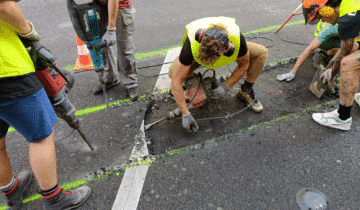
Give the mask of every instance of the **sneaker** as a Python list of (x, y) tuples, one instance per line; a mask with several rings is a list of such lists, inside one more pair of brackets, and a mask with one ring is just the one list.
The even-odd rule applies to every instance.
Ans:
[(130, 99), (132, 102), (133, 100), (133, 102), (138, 100), (139, 95), (137, 91), (137, 87), (135, 87), (127, 89), (127, 95)]
[(262, 112), (263, 108), (262, 104), (256, 98), (255, 100), (252, 98), (255, 98), (255, 95), (253, 89), (250, 93), (247, 91), (242, 91), (242, 88), (240, 88), (239, 93), (238, 92), (237, 97), (241, 100), (246, 101), (246, 102), (250, 109), (251, 109), (256, 112)]
[(327, 55), (325, 51), (324, 52), (323, 50), (318, 52), (314, 55), (313, 60), (313, 66), (315, 69), (319, 69), (319, 66), (322, 65), (323, 65), (325, 68), (330, 61), (331, 59), (331, 57)]
[(316, 113), (312, 114), (312, 118), (318, 123), (325, 126), (343, 130), (350, 130), (351, 125), (352, 121), (352, 117), (346, 120), (341, 120), (339, 117), (338, 110), (333, 110), (335, 111), (324, 113)]
[(354, 99), (358, 104), (360, 107), (360, 93), (356, 93)]
[(5, 196), (8, 207), (9, 210), (19, 209), (22, 206), (23, 194), (28, 185), (30, 184), (33, 176), (33, 173), (30, 171), (22, 171), (16, 176), (14, 178), (17, 183), (17, 186), (14, 188), (15, 189), (8, 194), (4, 192)]
[[(94, 95), (98, 95), (103, 93), (102, 85), (99, 85), (99, 86), (95, 88), (92, 92)], [(105, 84), (105, 90), (107, 90), (114, 86), (119, 84), (120, 83), (119, 80), (115, 80), (113, 83), (109, 83)]]
[(89, 197), (91, 193), (91, 188), (87, 186), (82, 186), (73, 191), (67, 191), (60, 188), (58, 188), (62, 191), (60, 192), (53, 197), (49, 198), (44, 198), (43, 196), (44, 208), (46, 210), (68, 210), (76, 208), (82, 205)]

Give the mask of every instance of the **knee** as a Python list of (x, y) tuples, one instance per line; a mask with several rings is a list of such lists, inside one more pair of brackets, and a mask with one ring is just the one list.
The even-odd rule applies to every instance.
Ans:
[(346, 72), (353, 71), (356, 69), (352, 68), (351, 67), (351, 66), (355, 66), (358, 61), (352, 57), (348, 56), (346, 56), (341, 60), (340, 67), (340, 72)]

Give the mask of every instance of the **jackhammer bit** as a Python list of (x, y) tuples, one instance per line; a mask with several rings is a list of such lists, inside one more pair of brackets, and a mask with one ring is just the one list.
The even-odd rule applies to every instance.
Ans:
[(68, 125), (72, 128), (77, 130), (91, 150), (92, 152), (95, 149), (91, 144), (85, 135), (82, 131), (80, 127), (80, 123), (78, 119), (75, 114), (76, 110), (69, 100), (65, 92), (65, 89), (62, 89), (58, 94), (52, 97), (49, 97), (50, 100), (58, 117), (66, 121)]

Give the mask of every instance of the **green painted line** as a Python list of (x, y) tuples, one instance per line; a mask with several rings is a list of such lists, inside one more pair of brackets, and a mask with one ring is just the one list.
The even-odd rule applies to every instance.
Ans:
[[(267, 28), (262, 28), (247, 32), (243, 33), (243, 35), (253, 34), (255, 33), (264, 32), (276, 29), (277, 29), (282, 25), (273, 25), (275, 26), (265, 27)], [(296, 21), (287, 23), (284, 27), (287, 26), (297, 25), (299, 24), (303, 24), (306, 22), (303, 20), (299, 20), (301, 21)]]
[(264, 122), (254, 125), (251, 126), (241, 130), (236, 133), (232, 134), (228, 134), (208, 140), (205, 142), (194, 145), (190, 145), (190, 146), (170, 151), (165, 154), (161, 154), (156, 156), (156, 159), (163, 158), (167, 157), (166, 156), (166, 155), (171, 156), (178, 155), (184, 152), (192, 151), (197, 148), (199, 148), (204, 145), (209, 145), (214, 142), (234, 136), (241, 133), (244, 133), (253, 131), (261, 127), (274, 123), (281, 122), (279, 121), (291, 120), (291, 116), (295, 117), (297, 119), (301, 118), (306, 113), (315, 111), (321, 107), (333, 104), (339, 100), (332, 100), (330, 101), (316, 105), (312, 107), (305, 108), (301, 111), (297, 113), (294, 113), (276, 118), (272, 120)]
[[(170, 50), (179, 47), (181, 47), (181, 45), (177, 45), (175, 46), (166, 48), (154, 51), (148, 52), (143, 52), (137, 53), (135, 54), (135, 58), (139, 60), (146, 58), (152, 57), (160, 55), (165, 55), (169, 49)], [(276, 29), (277, 29), (282, 25), (273, 25), (275, 26), (271, 26), (264, 28), (262, 28), (258, 29), (243, 33), (243, 35), (247, 35), (261, 32), (265, 32), (270, 31)], [(300, 20), (298, 21), (290, 22), (284, 25), (284, 27), (296, 25), (300, 24), (304, 24), (305, 22), (304, 20)], [(73, 65), (70, 65), (63, 67), (68, 70), (74, 70), (74, 66)], [(116, 56), (115, 59), (117, 59)]]
[[(84, 109), (80, 110), (77, 110), (75, 114), (77, 116), (81, 116), (86, 115), (97, 112), (102, 110), (107, 109), (107, 105), (105, 104), (101, 104), (101, 105)], [(122, 99), (124, 100), (119, 100), (112, 102), (108, 103), (109, 106), (113, 105), (117, 105), (119, 103), (123, 103), (130, 102), (130, 99)], [(13, 132), (16, 130), (12, 127), (11, 127), (8, 129), (8, 133)], [(145, 98), (147, 95), (145, 94), (143, 94), (139, 96), (139, 99)]]
[[(60, 186), (62, 189), (67, 190), (78, 188), (78, 187), (89, 184), (90, 182), (94, 182), (98, 180), (100, 180), (106, 178), (110, 175), (115, 173), (117, 176), (126, 171), (126, 169), (140, 165), (147, 165), (152, 163), (156, 161), (153, 159), (148, 158), (145, 160), (140, 160), (136, 163), (132, 163), (125, 166), (124, 167), (122, 170), (118, 171), (111, 171), (107, 173), (98, 174), (96, 177), (89, 181), (90, 180), (85, 179), (81, 179), (74, 181), (73, 182), (64, 184)], [(25, 204), (29, 202), (34, 201), (42, 197), (41, 196), (40, 194), (35, 194), (23, 200), (24, 205)], [(4, 210), (8, 208), (7, 207), (6, 205), (0, 207), (0, 210)]]

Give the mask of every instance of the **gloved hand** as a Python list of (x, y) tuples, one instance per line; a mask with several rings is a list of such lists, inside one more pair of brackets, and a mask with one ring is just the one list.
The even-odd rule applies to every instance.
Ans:
[(115, 45), (116, 41), (116, 28), (110, 29), (111, 28), (107, 28), (107, 30), (105, 34), (103, 35), (102, 40), (105, 40), (106, 41), (106, 45), (107, 47)]
[(335, 82), (332, 78), (332, 67), (331, 67), (327, 69), (320, 75), (320, 79), (321, 79), (323, 84), (329, 83), (327, 84), (331, 85)]
[(40, 40), (40, 36), (38, 34), (35, 30), (33, 24), (31, 22), (27, 22), (30, 24), (31, 28), (31, 32), (27, 34), (17, 34), (20, 36), (26, 39), (28, 39), (32, 41), (38, 41)]
[(277, 75), (276, 79), (279, 81), (287, 80), (285, 81), (289, 82), (295, 78), (296, 73), (295, 73), (292, 71), (290, 71), (290, 72), (278, 75)]
[(184, 128), (185, 128), (187, 132), (192, 132), (192, 131), (191, 127), (193, 126), (194, 128), (199, 129), (199, 127), (196, 122), (194, 118), (192, 116), (190, 112), (188, 115), (182, 116), (182, 124)]
[(215, 99), (222, 98), (226, 93), (227, 92), (230, 90), (227, 86), (222, 83), (218, 83), (218, 87), (210, 90), (211, 92), (211, 99)]

